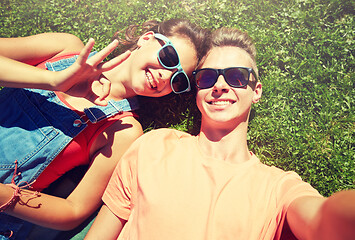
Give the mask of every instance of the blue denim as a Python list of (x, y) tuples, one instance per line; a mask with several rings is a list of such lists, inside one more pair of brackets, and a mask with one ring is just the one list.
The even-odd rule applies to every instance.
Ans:
[[(59, 60), (55, 62), (46, 62), (45, 65), (48, 70), (53, 71), (60, 71), (64, 70), (70, 66), (75, 62), (78, 57), (78, 55), (68, 58)], [(95, 51), (93, 52), (91, 52), (88, 57), (89, 58), (96, 54), (97, 52)]]
[[(14, 240), (12, 239), (22, 240), (26, 239), (26, 237), (30, 232), (33, 226), (33, 224), (25, 221), (5, 214), (1, 214), (0, 217), (0, 240), (7, 240), (9, 239)], [(12, 234), (11, 238), (9, 236)]]
[[(108, 105), (104, 107), (100, 106), (95, 106), (84, 110), (84, 115), (80, 116), (62, 103), (54, 92), (50, 91), (34, 89), (23, 89), (5, 88), (0, 91), (0, 183), (10, 183), (15, 169), (15, 159), (18, 163), (18, 171), (22, 174), (15, 178), (15, 183), (21, 186), (33, 182), (52, 161), (67, 145), (72, 139), (85, 129), (88, 121), (94, 123), (124, 111), (130, 111), (139, 108), (137, 98), (126, 99), (119, 101), (110, 100)], [(8, 238), (3, 236), (9, 231), (15, 232), (11, 239), (22, 239), (26, 231), (28, 223), (19, 219), (0, 213), (0, 240)], [(75, 62), (77, 57), (67, 59), (63, 59), (53, 63), (46, 63), (48, 69), (54, 71), (59, 71), (65, 69)]]

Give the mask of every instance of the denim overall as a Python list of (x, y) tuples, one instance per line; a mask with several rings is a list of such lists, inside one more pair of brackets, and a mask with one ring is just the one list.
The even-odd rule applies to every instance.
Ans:
[[(15, 178), (15, 183), (20, 186), (33, 182), (52, 161), (67, 145), (72, 139), (85, 129), (88, 121), (95, 123), (124, 111), (129, 111), (138, 109), (138, 102), (136, 98), (125, 99), (120, 101), (116, 101), (110, 100), (107, 106), (96, 106), (85, 109), (84, 114), (80, 116), (61, 102), (54, 92), (50, 91), (34, 89), (23, 89), (5, 88), (0, 91), (0, 183), (10, 183), (15, 169), (15, 159), (18, 163), (18, 167), (17, 172), (22, 172), (19, 176)], [(0, 240), (5, 239), (25, 239), (32, 226), (30, 223), (0, 212)], [(46, 67), (52, 71), (59, 71), (65, 69), (75, 62), (77, 56), (51, 63), (46, 63)], [(11, 238), (7, 238), (11, 233), (13, 234)]]

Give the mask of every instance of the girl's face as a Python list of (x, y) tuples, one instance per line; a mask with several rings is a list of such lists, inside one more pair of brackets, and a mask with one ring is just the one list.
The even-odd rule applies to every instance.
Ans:
[[(154, 32), (148, 32), (141, 37), (138, 42), (138, 49), (132, 52), (131, 58), (130, 71), (131, 87), (135, 94), (145, 96), (154, 97), (158, 97), (166, 95), (172, 92), (170, 81), (171, 77), (178, 69), (165, 69), (159, 62), (157, 54), (163, 43), (154, 37)], [(196, 51), (189, 39), (179, 36), (168, 37), (174, 46), (178, 53), (182, 67), (187, 75), (191, 75), (191, 72), (195, 69), (197, 62), (197, 56)]]
[[(234, 128), (236, 124), (249, 121), (248, 120), (251, 104), (257, 102), (261, 96), (262, 90), (260, 82), (257, 83), (254, 91), (249, 85), (242, 88), (235, 88), (228, 85), (221, 74), (213, 87), (206, 89), (198, 89), (196, 99), (197, 105), (202, 115), (202, 124), (210, 123), (213, 126), (218, 126), (227, 127), (230, 123)], [(224, 69), (230, 67), (247, 67), (252, 68), (252, 61), (247, 52), (237, 47), (231, 47), (215, 47), (211, 49), (206, 59), (201, 68), (207, 68)], [(255, 79), (250, 76), (250, 81)]]

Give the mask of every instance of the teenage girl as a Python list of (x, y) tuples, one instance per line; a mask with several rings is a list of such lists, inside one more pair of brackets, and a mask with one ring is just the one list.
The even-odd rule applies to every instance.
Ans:
[[(2, 211), (0, 223), (0, 232), (5, 240), (11, 235), (12, 239), (24, 239), (26, 232), (22, 220), (51, 228), (66, 230), (74, 228), (94, 212), (101, 205), (101, 196), (116, 164), (129, 145), (142, 133), (142, 128), (130, 110), (137, 109), (136, 95), (159, 97), (173, 92), (178, 93), (189, 91), (190, 87), (189, 76), (196, 66), (206, 50), (205, 43), (205, 31), (185, 20), (170, 20), (160, 23), (149, 22), (150, 29), (136, 39), (131, 39), (131, 53), (127, 53), (110, 63), (111, 67), (98, 64), (108, 52), (100, 52), (101, 56), (87, 59), (88, 51), (84, 49), (76, 61), (74, 56), (84, 47), (80, 43), (71, 48), (64, 48), (69, 42), (60, 40), (55, 34), (42, 34), (29, 37), (11, 39), (1, 39), (0, 55), (54, 71), (64, 70), (74, 62), (82, 68), (89, 64), (93, 71), (87, 82), (83, 81), (71, 88), (66, 93), (32, 89), (23, 89), (5, 88), (0, 91), (0, 183), (0, 203)], [(65, 199), (39, 193), (62, 175), (77, 166), (86, 164), (90, 166), (84, 177), (70, 195)], [(83, 85), (83, 89), (89, 89), (85, 94), (78, 94), (77, 88)], [(92, 42), (85, 46), (90, 49)], [(104, 106), (95, 106), (93, 102), (98, 104)]]

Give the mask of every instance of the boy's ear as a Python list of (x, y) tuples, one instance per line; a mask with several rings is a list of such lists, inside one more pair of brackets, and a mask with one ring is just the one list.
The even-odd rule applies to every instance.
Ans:
[(152, 31), (150, 31), (145, 33), (138, 39), (137, 46), (140, 47), (144, 44), (149, 40), (153, 38), (154, 36), (154, 32)]
[(257, 82), (255, 86), (253, 99), (252, 100), (253, 103), (257, 103), (261, 98), (262, 94), (262, 84), (259, 82)]

